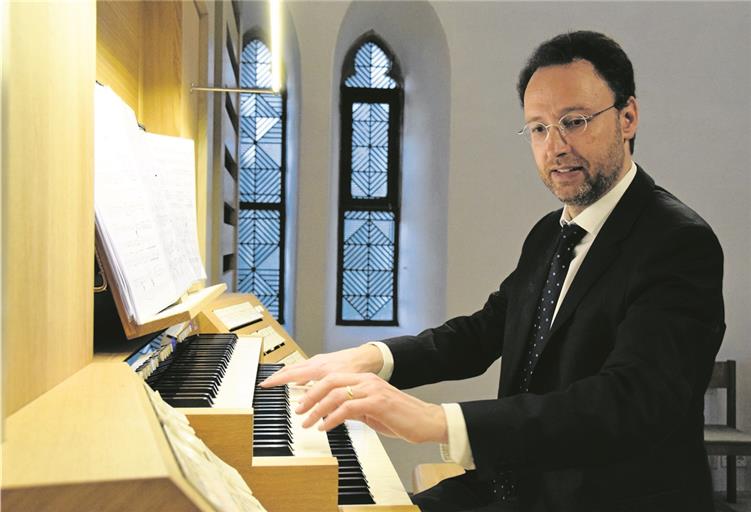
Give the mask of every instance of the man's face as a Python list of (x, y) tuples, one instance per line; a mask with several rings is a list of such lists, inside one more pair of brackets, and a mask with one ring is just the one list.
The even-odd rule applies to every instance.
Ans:
[[(556, 126), (550, 127), (547, 141), (532, 144), (533, 154), (542, 180), (555, 196), (566, 204), (571, 214), (575, 215), (604, 195), (627, 171), (631, 164), (627, 143), (636, 129), (636, 104), (633, 97), (623, 110), (610, 109), (589, 120), (585, 131), (562, 136)], [(532, 75), (524, 95), (525, 123), (540, 122), (546, 125), (557, 124), (563, 115), (572, 114), (590, 115), (614, 105), (614, 95), (605, 81), (597, 75), (591, 63), (582, 59), (568, 64), (541, 67)]]

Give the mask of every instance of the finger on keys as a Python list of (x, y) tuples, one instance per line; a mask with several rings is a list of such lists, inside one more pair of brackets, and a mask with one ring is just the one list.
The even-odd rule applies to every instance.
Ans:
[[(359, 380), (361, 376), (354, 374), (332, 374), (313, 384), (307, 391), (300, 401), (295, 411), (298, 414), (304, 414), (312, 410), (315, 415), (311, 414), (310, 418), (314, 419), (323, 417), (343, 403), (351, 399), (350, 395), (352, 388)], [(315, 421), (308, 421), (307, 424), (312, 425)]]
[(339, 374), (329, 374), (314, 384), (305, 394), (299, 402), (299, 406), (295, 412), (299, 414), (303, 414), (311, 409), (313, 406), (321, 401), (335, 389), (350, 386), (354, 387), (363, 378), (361, 374), (352, 374), (343, 373)]
[[(317, 423), (319, 419), (324, 418), (337, 411), (349, 408), (349, 400), (346, 388), (340, 387), (334, 389), (312, 407), (311, 412), (302, 424), (303, 428), (308, 428)], [(321, 430), (321, 425), (318, 429)]]
[(292, 383), (303, 384), (315, 379), (312, 374), (314, 370), (310, 369), (303, 363), (297, 363), (297, 364), (282, 368), (270, 376), (260, 383), (260, 386), (266, 388)]
[(362, 409), (366, 405), (362, 405), (364, 401), (347, 400), (345, 399), (339, 406), (329, 412), (328, 414), (324, 415), (323, 421), (319, 424), (318, 429), (320, 431), (328, 431), (338, 426), (348, 419), (362, 420), (363, 414)]

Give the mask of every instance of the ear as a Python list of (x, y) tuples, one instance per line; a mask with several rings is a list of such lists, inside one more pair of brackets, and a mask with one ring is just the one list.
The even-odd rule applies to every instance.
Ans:
[(627, 101), (626, 105), (620, 110), (620, 118), (621, 128), (624, 140), (625, 141), (632, 139), (635, 135), (639, 119), (639, 113), (638, 104), (635, 97), (631, 96)]

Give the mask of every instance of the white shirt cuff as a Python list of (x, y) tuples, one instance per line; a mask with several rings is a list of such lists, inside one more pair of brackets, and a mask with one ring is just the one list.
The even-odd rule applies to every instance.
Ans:
[(373, 345), (379, 349), (381, 353), (383, 360), (383, 365), (380, 371), (376, 375), (386, 381), (388, 381), (393, 374), (394, 364), (394, 359), (392, 354), (390, 350), (386, 344), (382, 342), (375, 341), (373, 342), (369, 342), (369, 344)]
[(448, 440), (448, 444), (440, 444), (441, 456), (444, 462), (452, 462), (460, 465), (466, 470), (474, 470), (475, 466), (467, 431), (466, 424), (460, 405), (457, 403), (441, 404), (447, 420)]

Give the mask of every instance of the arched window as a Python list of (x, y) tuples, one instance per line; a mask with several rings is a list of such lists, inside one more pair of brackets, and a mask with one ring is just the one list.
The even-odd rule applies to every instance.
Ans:
[[(240, 148), (238, 241), (238, 291), (253, 293), (280, 322), (284, 322), (284, 243), (286, 202), (285, 197), (285, 96), (271, 94), (240, 93)], [(267, 45), (260, 38), (255, 37), (246, 39), (241, 55), (240, 87), (267, 89), (271, 88), (271, 54)]]
[(385, 44), (372, 34), (367, 34), (353, 46), (345, 59), (341, 85), (341, 138), (338, 240), (337, 325), (398, 325), (397, 313), (399, 225), (400, 217), (400, 145), (403, 102), (402, 82), (396, 60)]

